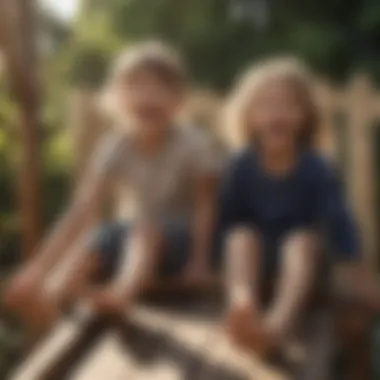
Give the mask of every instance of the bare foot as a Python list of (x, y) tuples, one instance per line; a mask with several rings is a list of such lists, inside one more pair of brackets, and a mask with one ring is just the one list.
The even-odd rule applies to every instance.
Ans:
[(94, 292), (90, 299), (90, 303), (91, 307), (94, 311), (97, 314), (113, 316), (121, 316), (126, 313), (127, 310), (130, 305), (130, 303), (125, 295), (111, 288), (105, 288)]
[(258, 312), (250, 306), (246, 306), (244, 307), (234, 308), (228, 312), (227, 317), (225, 321), (225, 327), (228, 335), (234, 343), (246, 348), (251, 348), (255, 347), (257, 325), (260, 323)]
[(256, 334), (255, 344), (254, 351), (261, 357), (265, 358), (276, 352), (277, 350), (281, 349), (286, 333), (286, 326), (275, 319), (268, 317), (270, 318), (265, 318), (258, 324), (255, 332)]

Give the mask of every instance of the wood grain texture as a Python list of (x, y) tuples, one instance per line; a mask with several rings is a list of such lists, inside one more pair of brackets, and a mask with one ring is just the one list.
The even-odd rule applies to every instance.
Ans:
[[(47, 339), (21, 367), (10, 380), (120, 380), (125, 379), (142, 380), (147, 379), (182, 380), (285, 380), (294, 378), (279, 366), (270, 365), (259, 360), (250, 353), (240, 351), (230, 344), (220, 329), (219, 317), (220, 313), (207, 303), (193, 305), (184, 303), (180, 307), (142, 306), (135, 309), (128, 317), (121, 320), (99, 321), (87, 317), (79, 321), (63, 321)], [(321, 361), (325, 360), (322, 354)]]

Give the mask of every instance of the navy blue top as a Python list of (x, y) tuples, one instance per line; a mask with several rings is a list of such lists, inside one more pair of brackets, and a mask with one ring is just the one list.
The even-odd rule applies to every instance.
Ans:
[(304, 152), (292, 172), (282, 177), (272, 177), (260, 167), (255, 153), (246, 149), (231, 162), (231, 166), (225, 176), (222, 187), (221, 212), (221, 220), (223, 232), (235, 226), (247, 225), (256, 227), (262, 235), (265, 243), (272, 244), (291, 231), (301, 228), (326, 228), (334, 254), (339, 259), (356, 259), (360, 253), (356, 227), (340, 190), (340, 186), (336, 174), (329, 164), (314, 152)]

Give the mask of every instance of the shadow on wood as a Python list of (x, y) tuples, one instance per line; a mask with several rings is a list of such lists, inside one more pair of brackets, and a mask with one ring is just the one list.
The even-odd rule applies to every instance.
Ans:
[(298, 366), (285, 366), (278, 363), (266, 364), (246, 353), (239, 352), (229, 344), (220, 330), (220, 303), (203, 300), (192, 302), (184, 300), (178, 303), (158, 304), (137, 307), (126, 319), (92, 320), (63, 322), (26, 362), (11, 380), (104, 380), (123, 380), (128, 377), (137, 380), (151, 379), (216, 380), (286, 380), (292, 379), (313, 380), (328, 380), (329, 350), (325, 347), (331, 340), (326, 338), (330, 333), (329, 315), (325, 313), (314, 314), (306, 325), (303, 344), (304, 350), (307, 354)]

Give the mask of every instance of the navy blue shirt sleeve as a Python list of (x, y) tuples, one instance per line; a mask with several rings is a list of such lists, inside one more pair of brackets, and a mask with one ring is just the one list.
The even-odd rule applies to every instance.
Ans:
[(319, 184), (318, 188), (319, 192), (318, 196), (320, 201), (319, 204), (322, 220), (328, 230), (329, 237), (334, 253), (335, 258), (339, 260), (354, 260), (360, 258), (360, 247), (357, 226), (343, 194), (341, 190), (340, 182), (337, 175), (333, 169), (325, 164), (320, 173)]
[(245, 212), (244, 201), (245, 197), (244, 193), (245, 189), (244, 182), (244, 163), (240, 157), (232, 161), (228, 169), (225, 173), (222, 182), (220, 193), (219, 212), (220, 210), (219, 221), (219, 226), (221, 231), (225, 231), (237, 225), (244, 223), (245, 219)]

